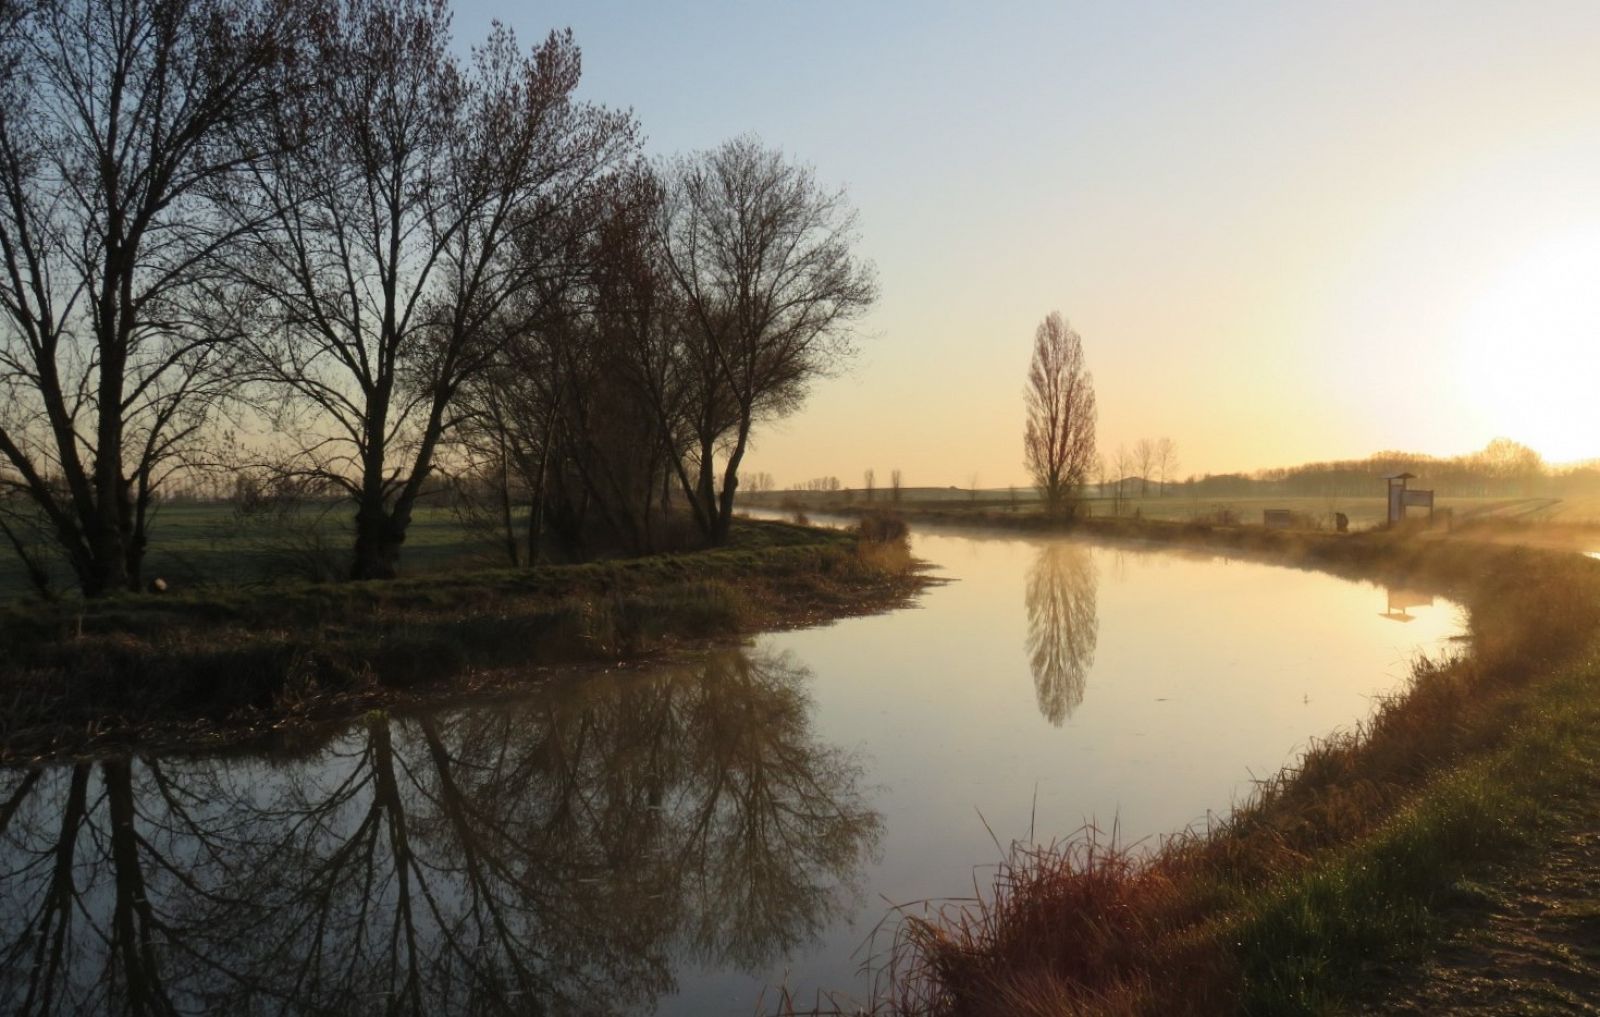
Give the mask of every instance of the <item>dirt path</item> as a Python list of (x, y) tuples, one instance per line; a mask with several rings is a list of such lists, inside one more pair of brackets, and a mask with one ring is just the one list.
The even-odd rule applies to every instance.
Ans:
[(1358, 1014), (1470, 1015), (1600, 1015), (1600, 777), (1596, 777), (1583, 801), (1566, 802), (1556, 815), (1559, 828), (1546, 847), (1488, 874), (1481, 882), (1467, 886), (1440, 914), (1450, 932), (1427, 960), (1413, 968), (1374, 972), (1373, 992), (1349, 1011)]

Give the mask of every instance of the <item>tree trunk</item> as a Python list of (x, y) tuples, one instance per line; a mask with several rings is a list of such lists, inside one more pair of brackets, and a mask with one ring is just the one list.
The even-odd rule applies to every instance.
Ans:
[(350, 576), (353, 580), (390, 579), (396, 576), (400, 547), (404, 539), (403, 525), (397, 532), (392, 518), (384, 509), (381, 498), (364, 498), (355, 518), (356, 531), (353, 561)]
[(384, 508), (384, 435), (389, 393), (385, 385), (373, 399), (374, 407), (367, 431), (368, 446), (363, 462), (363, 484), (358, 506), (352, 579), (391, 579), (397, 575), (400, 550), (406, 536), (415, 502), (431, 472), (432, 455), (443, 432), (443, 411), (454, 391), (442, 389), (436, 392), (429, 417), (407, 479), (396, 495), (392, 509)]
[(738, 484), (737, 472), (746, 448), (752, 420), (747, 412), (740, 424), (735, 445), (730, 454), (724, 470), (722, 489), (714, 511), (714, 529), (712, 543), (717, 546), (725, 545), (729, 534)]
[(697, 488), (697, 515), (704, 537), (714, 545), (719, 542), (718, 535), (714, 464), (714, 445), (712, 441), (702, 439), (701, 446), (700, 467)]
[(527, 543), (527, 550), (526, 561), (530, 567), (538, 563), (542, 540), (542, 520), (543, 514), (542, 491), (538, 491), (530, 502), (526, 539)]
[(91, 555), (88, 562), (89, 574), (80, 578), (85, 597), (96, 597), (126, 589), (128, 585), (124, 548), (114, 510), (110, 504), (101, 504), (96, 511), (91, 539)]
[(510, 565), (515, 569), (519, 564), (518, 544), (514, 528), (512, 503), (510, 485), (510, 468), (502, 439), (501, 452), (501, 464), (499, 490), (501, 515), (505, 546)]

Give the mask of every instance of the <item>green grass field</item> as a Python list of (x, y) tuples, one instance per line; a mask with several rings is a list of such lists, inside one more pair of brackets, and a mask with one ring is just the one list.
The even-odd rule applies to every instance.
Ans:
[[(318, 580), (342, 578), (347, 571), (352, 541), (351, 507), (343, 503), (306, 507), (290, 515), (241, 515), (229, 504), (189, 504), (160, 506), (154, 518), (144, 570), (145, 579), (164, 578), (173, 589), (249, 585), (285, 579)], [(496, 534), (472, 530), (447, 508), (426, 508), (417, 511), (402, 552), (402, 571), (414, 575), (443, 570), (506, 564)], [(0, 598), (31, 594), (23, 570), (8, 548), (0, 552)], [(64, 592), (73, 589), (73, 577), (64, 562), (53, 562), (50, 569), (53, 586)]]

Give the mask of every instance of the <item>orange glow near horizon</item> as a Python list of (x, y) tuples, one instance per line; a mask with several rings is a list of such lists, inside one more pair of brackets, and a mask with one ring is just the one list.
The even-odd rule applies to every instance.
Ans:
[[(909, 486), (1024, 485), (1021, 394), (1034, 326), (1057, 309), (1078, 329), (1097, 388), (1101, 452), (1168, 435), (1178, 442), (1181, 475), (1243, 471), (1401, 450), (1445, 456), (1477, 451), (1498, 435), (1532, 446), (1554, 464), (1600, 456), (1600, 192), (1600, 4), (1572, 0), (1518, 6), (1484, 0), (1438, 3), (1078, 5), (1031, 0), (1001, 5), (709, 5), (693, 17), (674, 7), (616, 17), (606, 3), (561, 0), (525, 15), (525, 32), (570, 23), (584, 47), (589, 96), (637, 111), (655, 155), (703, 148), (750, 129), (814, 166), (820, 181), (843, 186), (860, 213), (859, 253), (878, 266), (882, 298), (863, 322), (859, 356), (838, 377), (819, 382), (794, 417), (759, 426), (746, 465), (787, 485), (830, 474), (849, 487), (901, 468)], [(713, 22), (726, 59), (705, 61), (699, 42)], [(490, 0), (464, 0), (464, 17), (484, 19), (501, 9)]]
[(1461, 323), (1461, 351), (1454, 364), (1457, 382), (1470, 404), (1476, 408), (1480, 428), (1495, 429), (1539, 451), (1550, 462), (1568, 462), (1600, 455), (1600, 280), (1600, 227), (1553, 236), (1515, 257), (1500, 276), (1472, 304)]

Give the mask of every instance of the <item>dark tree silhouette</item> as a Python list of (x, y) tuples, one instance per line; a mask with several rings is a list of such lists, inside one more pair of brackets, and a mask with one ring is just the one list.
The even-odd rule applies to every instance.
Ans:
[(1133, 468), (1133, 458), (1127, 450), (1125, 445), (1119, 445), (1112, 459), (1112, 467), (1115, 474), (1114, 485), (1114, 513), (1120, 515), (1123, 499), (1126, 493), (1125, 482)]
[(635, 152), (632, 119), (572, 99), (582, 65), (571, 33), (556, 34), (524, 53), (509, 30), (497, 25), (465, 67), (451, 52), (448, 9), (442, 0), (332, 0), (316, 26), (315, 66), (322, 72), (301, 100), (283, 104), (272, 143), (284, 152), (257, 179), (253, 258), (242, 275), (261, 301), (270, 326), (253, 332), (252, 359), (279, 428), (300, 438), (289, 468), (343, 488), (356, 506), (353, 578), (393, 576), (414, 508), (436, 469), (440, 442), (457, 422), (456, 398), (465, 383), (493, 366), (508, 339), (538, 325), (539, 301), (528, 296), (574, 270), (563, 260), (591, 185)]
[(1080, 336), (1054, 311), (1037, 327), (1025, 394), (1027, 417), (1024, 439), (1026, 464), (1048, 512), (1070, 512), (1094, 462), (1096, 410), (1092, 375), (1086, 370)]
[(1169, 437), (1162, 437), (1156, 441), (1154, 447), (1153, 464), (1159, 476), (1158, 494), (1164, 496), (1166, 484), (1179, 467), (1176, 442)]
[(1149, 438), (1142, 438), (1136, 443), (1133, 453), (1134, 460), (1140, 481), (1140, 493), (1141, 497), (1148, 495), (1148, 484), (1151, 473), (1155, 470), (1158, 459), (1157, 444)]
[(688, 451), (673, 464), (698, 526), (712, 544), (725, 541), (732, 516), (739, 469), (757, 420), (789, 413), (800, 404), (811, 381), (832, 371), (849, 352), (853, 325), (877, 297), (873, 271), (853, 254), (856, 219), (842, 192), (823, 190), (811, 171), (747, 135), (678, 161), (667, 169), (658, 230), (663, 259), (681, 308), (683, 375), (690, 387), (685, 419), (690, 429)]
[(27, 495), (88, 596), (139, 587), (153, 496), (206, 427), (216, 401), (233, 385), (231, 351), (244, 324), (215, 269), (215, 256), (235, 240), (239, 226), (222, 213), (243, 173), (264, 158), (260, 147), (245, 141), (280, 84), (276, 71), (306, 16), (293, 0), (55, 0), (0, 5), (0, 484)]

